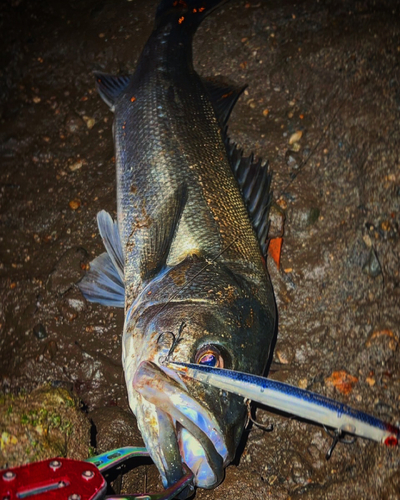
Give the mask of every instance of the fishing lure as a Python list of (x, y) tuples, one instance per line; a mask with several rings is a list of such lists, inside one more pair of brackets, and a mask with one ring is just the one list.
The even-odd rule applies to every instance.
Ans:
[(184, 376), (235, 394), (275, 409), (312, 422), (335, 429), (334, 443), (327, 455), (328, 459), (335, 445), (344, 434), (348, 434), (380, 442), (388, 446), (397, 446), (399, 441), (400, 429), (375, 417), (332, 399), (316, 393), (288, 384), (251, 374), (205, 365), (168, 361), (167, 366), (174, 369)]

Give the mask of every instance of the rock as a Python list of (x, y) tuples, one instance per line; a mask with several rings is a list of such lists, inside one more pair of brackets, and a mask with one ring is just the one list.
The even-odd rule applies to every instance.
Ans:
[(75, 198), (69, 202), (69, 207), (73, 210), (77, 210), (81, 205), (81, 201), (79, 199)]
[(86, 302), (78, 289), (73, 288), (66, 293), (66, 294), (62, 304), (60, 307), (60, 311), (64, 318), (69, 321), (73, 321), (79, 314), (81, 312), (85, 310), (87, 306)]
[(293, 151), (289, 150), (287, 150), (285, 155), (285, 159), (286, 163), (290, 168), (295, 169), (295, 170), (299, 168), (301, 161), (297, 153)]
[(83, 164), (83, 160), (79, 159), (70, 165), (69, 166), (70, 171), (74, 172), (82, 168)]
[(47, 285), (50, 291), (55, 293), (62, 294), (72, 288), (74, 284), (78, 282), (82, 275), (82, 270), (81, 263), (87, 261), (87, 252), (82, 248), (78, 248), (74, 247), (66, 251), (61, 257), (57, 263), (52, 273), (50, 274)]
[(362, 268), (363, 272), (372, 278), (376, 278), (378, 276), (382, 273), (381, 267), (377, 256), (375, 250), (371, 247), (367, 260)]
[(118, 407), (104, 407), (93, 410), (89, 415), (95, 427), (95, 442), (98, 454), (119, 447), (128, 446), (144, 446), (141, 435), (137, 427), (136, 420), (133, 414)]
[(68, 115), (65, 121), (65, 125), (68, 132), (72, 133), (76, 133), (78, 132), (85, 127), (85, 123), (82, 119), (82, 118), (77, 115), (73, 114), (69, 114), (71, 115)]
[(90, 423), (86, 416), (80, 409), (80, 400), (65, 389), (44, 386), (28, 394), (0, 396), (0, 428), (1, 444), (0, 467), (13, 467), (30, 462), (57, 456), (72, 458), (80, 460), (86, 459), (89, 455), (90, 435)]
[(52, 360), (56, 355), (58, 350), (58, 346), (56, 341), (54, 340), (50, 340), (47, 344), (44, 353), (44, 355), (47, 359)]
[(39, 323), (40, 324), (35, 325), (33, 329), (33, 333), (37, 339), (42, 340), (40, 339), (44, 339), (47, 337), (47, 333), (45, 328), (43, 324)]
[(291, 145), (299, 141), (301, 138), (303, 134), (304, 133), (300, 130), (292, 134), (289, 139), (289, 144)]

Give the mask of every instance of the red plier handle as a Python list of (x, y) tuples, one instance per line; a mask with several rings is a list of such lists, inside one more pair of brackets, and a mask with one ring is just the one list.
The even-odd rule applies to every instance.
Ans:
[(193, 491), (193, 473), (184, 465), (185, 475), (175, 484), (161, 493), (149, 493), (105, 496), (107, 483), (102, 474), (111, 468), (118, 466), (126, 460), (133, 457), (149, 457), (146, 448), (126, 447), (113, 450), (91, 458), (85, 461), (81, 461), (64, 458), (54, 458), (0, 471), (0, 500), (18, 500), (22, 499), (31, 500), (112, 500), (120, 499), (131, 500), (172, 500), (187, 487), (188, 493)]

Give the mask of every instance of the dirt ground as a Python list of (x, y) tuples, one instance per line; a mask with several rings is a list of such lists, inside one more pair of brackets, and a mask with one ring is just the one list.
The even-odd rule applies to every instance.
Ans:
[[(220, 75), (249, 86), (231, 115), (229, 136), (271, 163), (275, 199), (286, 215), (281, 268), (269, 262), (279, 315), (278, 337), (270, 376), (324, 394), (394, 423), (398, 420), (400, 403), (399, 323), (400, 319), (400, 6), (397, 1), (288, 0), (284, 2), (232, 0), (204, 21), (194, 42), (195, 66), (201, 75)], [(93, 69), (119, 74), (131, 71), (151, 30), (157, 0), (89, 0), (49, 1), (7, 0), (0, 3), (0, 92), (1, 98), (0, 145), (0, 373), (3, 394), (29, 391), (45, 382), (66, 384), (80, 397), (95, 425), (92, 444), (102, 451), (124, 445), (140, 444), (140, 437), (128, 407), (121, 365), (122, 311), (86, 303), (76, 286), (88, 262), (103, 250), (94, 217), (101, 208), (115, 213), (116, 205), (111, 114), (94, 90)], [(359, 439), (352, 445), (338, 444), (330, 461), (324, 460), (331, 441), (322, 428), (257, 409), (257, 420), (274, 425), (272, 433), (252, 428), (235, 463), (227, 468), (225, 481), (214, 491), (198, 490), (195, 499), (400, 499), (400, 451)], [(160, 489), (157, 471), (147, 462), (122, 478), (122, 492)]]

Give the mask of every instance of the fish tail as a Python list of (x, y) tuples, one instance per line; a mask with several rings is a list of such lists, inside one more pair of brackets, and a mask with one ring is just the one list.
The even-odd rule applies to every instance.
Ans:
[(175, 22), (183, 27), (187, 27), (190, 31), (194, 32), (206, 16), (221, 4), (228, 0), (162, 0), (159, 5), (157, 10), (155, 22), (155, 28), (159, 28), (163, 25), (169, 22)]

